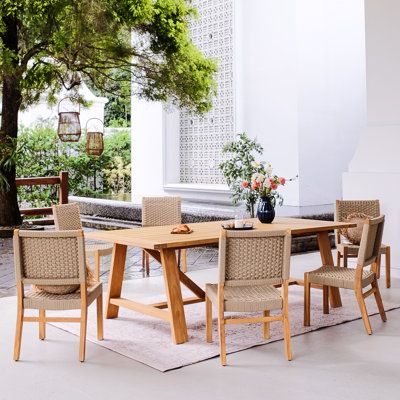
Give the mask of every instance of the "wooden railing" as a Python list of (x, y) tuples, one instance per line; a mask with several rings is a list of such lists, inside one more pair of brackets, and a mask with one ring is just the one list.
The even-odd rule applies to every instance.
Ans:
[[(68, 177), (68, 172), (62, 171), (58, 177), (46, 177), (24, 178), (16, 178), (16, 185), (19, 186), (54, 185), (59, 185), (59, 204), (68, 204), (68, 194), (69, 190)], [(43, 208), (38, 208), (20, 209), (21, 215), (29, 216), (48, 215), (52, 214), (52, 207), (45, 207)]]

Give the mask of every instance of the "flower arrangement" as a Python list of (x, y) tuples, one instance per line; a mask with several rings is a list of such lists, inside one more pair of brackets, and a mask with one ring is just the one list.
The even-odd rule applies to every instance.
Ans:
[(260, 197), (270, 197), (273, 201), (274, 205), (278, 199), (278, 201), (281, 206), (283, 203), (283, 199), (277, 190), (279, 186), (284, 186), (286, 182), (286, 178), (274, 175), (271, 163), (253, 161), (251, 164), (255, 171), (251, 178), (251, 182), (244, 180), (241, 185), (245, 188), (251, 185), (251, 189), (257, 192)]
[(237, 136), (236, 140), (228, 143), (223, 147), (223, 152), (229, 154), (229, 158), (220, 164), (219, 167), (224, 175), (231, 190), (233, 192), (232, 199), (233, 204), (244, 202), (247, 210), (253, 219), (255, 215), (255, 205), (259, 197), (270, 197), (275, 205), (277, 199), (280, 205), (283, 203), (283, 199), (277, 191), (278, 187), (284, 185), (288, 180), (273, 173), (272, 167), (270, 163), (256, 161), (254, 153), (263, 154), (263, 147), (254, 139), (250, 139), (246, 133), (242, 133)]

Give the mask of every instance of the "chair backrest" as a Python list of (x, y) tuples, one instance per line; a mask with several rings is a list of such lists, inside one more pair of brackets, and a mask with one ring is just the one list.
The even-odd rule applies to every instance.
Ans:
[(290, 272), (291, 238), (290, 231), (285, 230), (272, 232), (260, 231), (231, 231), (221, 230), (219, 248), (219, 282), (229, 286), (271, 284), (279, 284), (288, 279)]
[[(355, 213), (362, 213), (369, 216), (374, 218), (380, 216), (380, 205), (379, 200), (336, 200), (335, 213), (335, 221), (342, 222), (346, 222), (348, 215)], [(336, 236), (335, 234), (336, 244), (341, 242), (340, 230), (336, 230)]]
[(181, 223), (181, 197), (142, 197), (142, 227), (151, 226), (176, 225)]
[(384, 226), (384, 221), (385, 217), (382, 215), (378, 217), (366, 220), (364, 224), (360, 245), (358, 256), (357, 265), (360, 266), (367, 266), (375, 262), (380, 252), (381, 245)]
[(371, 217), (375, 218), (380, 216), (380, 207), (379, 200), (336, 200), (335, 220), (341, 222), (345, 222), (349, 214), (356, 213), (363, 213)]
[(69, 203), (71, 204), (53, 205), (52, 207), (54, 219), (55, 226), (56, 230), (82, 230), (82, 225), (80, 217), (80, 211), (78, 203)]
[(13, 242), (14, 246), (14, 257), (17, 283), (21, 282), (38, 285), (67, 285), (84, 283), (86, 278), (85, 255), (85, 250), (83, 230), (65, 231), (41, 231), (15, 230)]

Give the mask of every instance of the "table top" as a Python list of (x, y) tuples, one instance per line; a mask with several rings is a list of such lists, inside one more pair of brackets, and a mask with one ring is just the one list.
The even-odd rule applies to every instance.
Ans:
[[(184, 248), (218, 244), (220, 235), (221, 225), (225, 221), (208, 222), (188, 224), (193, 231), (191, 234), (171, 234), (172, 226), (145, 227), (133, 229), (126, 229), (107, 231), (97, 231), (84, 234), (88, 239), (94, 239), (111, 243), (125, 245), (147, 249), (159, 250), (165, 248)], [(298, 236), (329, 231), (340, 228), (355, 227), (355, 223), (289, 218), (275, 218), (272, 224), (262, 224), (256, 219), (250, 219), (246, 222), (253, 222), (256, 230), (270, 231), (283, 230), (290, 230), (293, 236)]]

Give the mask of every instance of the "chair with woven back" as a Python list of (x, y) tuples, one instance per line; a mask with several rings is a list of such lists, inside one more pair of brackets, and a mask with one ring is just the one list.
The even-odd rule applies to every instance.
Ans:
[[(173, 225), (175, 226), (181, 224), (181, 197), (166, 196), (162, 197), (142, 197), (142, 227), (149, 227)], [(182, 267), (182, 272), (187, 272), (187, 262), (186, 249), (180, 249), (178, 252), (178, 268)], [(148, 277), (150, 271), (150, 259), (149, 254), (144, 249), (142, 252), (142, 267)]]
[[(65, 230), (82, 230), (82, 222), (81, 222), (79, 205), (76, 203), (69, 203), (71, 204), (53, 205), (52, 208), (56, 230), (64, 231)], [(94, 258), (94, 264), (95, 278), (100, 282), (100, 271), (101, 257), (112, 254), (113, 246), (107, 243), (105, 244), (92, 244), (86, 245), (86, 256)]]
[[(335, 210), (335, 221), (344, 222), (348, 221), (348, 217), (354, 215), (364, 215), (370, 218), (375, 218), (380, 216), (380, 205), (379, 200), (337, 200)], [(360, 245), (344, 241), (340, 230), (336, 230), (335, 239), (336, 239), (337, 255), (337, 265), (340, 266), (342, 257), (344, 267), (347, 267), (348, 263), (348, 258), (357, 258)], [(388, 289), (391, 285), (391, 265), (390, 246), (388, 245), (382, 244), (379, 252), (379, 256), (377, 259), (377, 277), (380, 278), (381, 260), (381, 256), (385, 254), (385, 264), (386, 286)]]
[[(316, 270), (304, 273), (304, 326), (310, 326), (311, 285), (317, 285), (322, 286), (323, 294), (323, 310), (324, 314), (329, 314), (329, 287), (334, 287), (354, 290), (361, 313), (365, 328), (368, 334), (372, 333), (371, 325), (369, 319), (364, 299), (373, 294), (375, 298), (382, 320), (386, 322), (386, 316), (377, 280), (377, 260), (380, 253), (382, 236), (384, 225), (384, 215), (376, 218), (367, 219), (364, 224), (361, 242), (358, 253), (357, 268), (339, 267), (325, 265)], [(364, 292), (364, 288), (371, 286), (370, 289)], [(370, 271), (365, 269), (370, 265)]]
[[(95, 299), (97, 303), (97, 332), (98, 340), (103, 340), (102, 293), (102, 284), (98, 283), (88, 287), (86, 281), (86, 267), (84, 238), (82, 230), (66, 231), (32, 231), (14, 230), (14, 251), (16, 274), (16, 282), (18, 301), (16, 330), (14, 350), (14, 361), (19, 360), (20, 354), (23, 322), (39, 322), (39, 338), (44, 341), (46, 334), (46, 322), (75, 322), (80, 323), (80, 340), (79, 359), (82, 363), (85, 358), (87, 319), (88, 307)], [(52, 317), (46, 316), (46, 310), (80, 310), (80, 317)], [(35, 289), (25, 290), (25, 285), (29, 284), (41, 287), (48, 286), (59, 289), (68, 288), (65, 294), (55, 294)], [(25, 310), (30, 309), (39, 311), (39, 317), (25, 316)]]
[[(292, 359), (288, 307), (288, 283), (290, 271), (291, 236), (289, 231), (277, 231), (273, 232), (257, 231), (240, 232), (222, 230), (220, 235), (219, 250), (219, 284), (206, 284), (206, 342), (212, 342), (212, 303), (217, 307), (220, 344), (220, 358), (222, 366), (226, 364), (225, 324), (236, 324), (263, 323), (263, 334), (265, 339), (270, 339), (270, 322), (282, 321), (284, 330), (285, 352), (288, 360)], [(246, 313), (263, 312), (262, 316), (235, 318), (226, 318), (224, 312), (233, 312)], [(270, 310), (282, 310), (281, 314), (270, 316)], [(275, 285), (281, 285), (281, 291), (277, 290)]]

